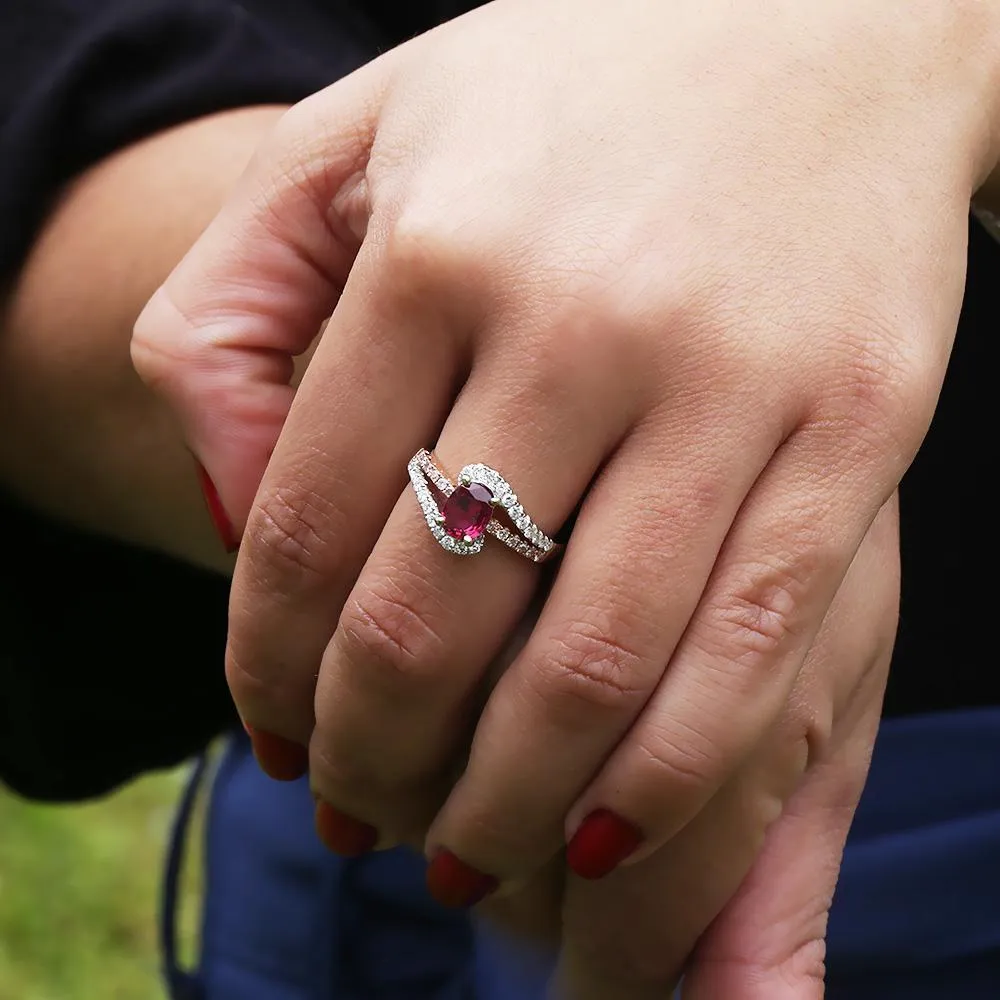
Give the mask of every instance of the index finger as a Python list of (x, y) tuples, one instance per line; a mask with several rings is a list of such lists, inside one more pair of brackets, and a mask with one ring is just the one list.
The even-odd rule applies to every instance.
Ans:
[(306, 350), (333, 309), (361, 243), (368, 216), (364, 173), (378, 110), (389, 76), (392, 52), (287, 111), (253, 159), (225, 206), (152, 298), (134, 326), (132, 361), (139, 375), (173, 407), (188, 445), (203, 465), (238, 536), (292, 401), (293, 358)]

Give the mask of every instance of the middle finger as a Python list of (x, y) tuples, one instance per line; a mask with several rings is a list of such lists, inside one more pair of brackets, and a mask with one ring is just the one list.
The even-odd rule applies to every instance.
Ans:
[[(735, 390), (721, 399), (679, 400), (665, 417), (639, 427), (611, 459), (580, 512), (560, 575), (529, 643), (493, 692), (476, 732), (468, 767), (430, 830), (430, 848), (444, 847), (476, 868), (510, 883), (530, 872), (562, 845), (566, 813), (639, 716), (655, 689), (698, 601), (736, 510), (781, 436), (782, 426), (755, 427), (746, 439), (716, 432), (721, 411), (753, 405), (748, 393)], [(431, 884), (437, 881), (439, 861), (432, 861)]]
[[(481, 552), (466, 559), (444, 550), (431, 535), (413, 490), (406, 488), (348, 599), (323, 659), (315, 700), (316, 728), (310, 748), (313, 786), (323, 801), (321, 826), (328, 827), (332, 810), (375, 827), (384, 847), (424, 830), (440, 802), (435, 791), (443, 773), (467, 739), (472, 703), (486, 668), (521, 615), (538, 581), (538, 568), (489, 536)], [(543, 531), (555, 531), (570, 514), (598, 468), (634, 418), (636, 394), (626, 361), (582, 355), (576, 364), (561, 357), (550, 364), (539, 349), (527, 365), (520, 358), (526, 336), (485, 340), (467, 381), (442, 429), (434, 455), (453, 482), (463, 466), (481, 461), (500, 472), (515, 491), (524, 510)]]

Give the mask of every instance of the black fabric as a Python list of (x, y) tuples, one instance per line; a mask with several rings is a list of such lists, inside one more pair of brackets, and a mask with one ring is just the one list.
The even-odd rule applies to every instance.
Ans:
[(442, 23), (478, 6), (486, 0), (468, 0), (425, 0), (419, 3), (405, 4), (395, 0), (363, 0), (359, 4), (379, 30), (384, 44), (395, 45), (438, 24)]
[[(0, 495), (0, 522), (6, 527), (0, 575), (0, 779), (24, 795), (44, 799), (77, 799), (100, 794), (143, 770), (177, 764), (235, 721), (223, 677), (227, 590), (225, 582), (158, 556), (92, 537), (40, 518)], [(294, 102), (348, 73), (376, 53), (382, 35), (362, 10), (340, 0), (41, 0), (0, 2), (0, 289), (12, 280), (60, 186), (105, 155), (159, 129), (215, 111), (266, 102)]]
[(959, 330), (939, 403), (928, 436), (901, 486), (901, 520), (903, 587), (900, 624), (885, 708), (887, 715), (1000, 703), (1000, 663), (990, 626), (994, 587), (992, 572), (996, 565), (996, 491), (986, 480), (994, 481), (997, 452), (996, 388), (997, 384), (997, 334), (1000, 329), (1000, 246), (976, 223), (971, 224), (968, 278)]
[[(403, 5), (384, 0), (352, 4), (345, 0), (35, 0), (27, 4), (8, 0), (0, 6), (0, 285), (13, 279), (49, 206), (64, 182), (111, 151), (165, 126), (223, 108), (298, 99), (330, 82), (381, 50), (474, 4), (449, 0)], [(0, 581), (0, 779), (33, 798), (72, 799), (98, 794), (144, 770), (174, 764), (235, 721), (222, 674), (226, 583), (177, 563), (57, 525), (0, 497), (5, 546)], [(984, 499), (993, 417), (987, 410), (987, 378), (992, 386), (1000, 249), (976, 228), (972, 234), (969, 287), (956, 351), (931, 435), (903, 486), (904, 591), (903, 617), (886, 712), (904, 713), (1000, 702), (1000, 683), (987, 633), (989, 593), (975, 580), (974, 559), (992, 565), (991, 502)]]
[(0, 778), (23, 795), (43, 799), (72, 799), (96, 795), (142, 771), (175, 764), (237, 721), (223, 674), (228, 581), (160, 556), (83, 534), (30, 513), (9, 500), (0, 500), (0, 523), (7, 525), (0, 585)]
[(226, 108), (271, 102), (293, 102), (354, 69), (373, 53), (377, 35), (364, 19), (339, 0), (323, 0), (326, 14), (311, 0), (103, 0), (6, 0), (0, 7), (0, 275), (6, 275), (22, 258), (49, 203), (65, 181), (114, 150), (166, 126)]

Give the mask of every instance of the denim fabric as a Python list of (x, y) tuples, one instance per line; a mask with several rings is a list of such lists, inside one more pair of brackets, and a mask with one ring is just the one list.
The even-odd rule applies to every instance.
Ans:
[[(266, 779), (256, 767), (244, 737), (234, 737), (214, 781), (208, 820), (206, 895), (200, 968), (189, 974), (177, 969), (171, 944), (176, 877), (187, 821), (182, 809), (164, 897), (165, 957), (174, 1000), (543, 1000), (548, 962), (503, 940), (459, 914), (442, 910), (425, 894), (422, 859), (403, 850), (343, 862), (322, 849), (312, 829), (313, 804), (305, 781), (282, 785)], [(850, 838), (829, 932), (829, 1000), (996, 1000), (1000, 995), (1000, 710), (980, 710), (888, 720), (882, 727), (868, 786)]]

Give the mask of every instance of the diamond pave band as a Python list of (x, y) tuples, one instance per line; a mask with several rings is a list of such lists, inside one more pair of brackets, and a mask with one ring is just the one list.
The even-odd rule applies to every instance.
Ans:
[[(432, 535), (446, 551), (459, 555), (472, 555), (482, 551), (487, 533), (519, 554), (535, 562), (542, 562), (556, 555), (562, 549), (532, 521), (520, 503), (513, 489), (497, 471), (478, 462), (462, 468), (456, 487), (437, 465), (429, 451), (422, 449), (409, 462), (408, 471), (417, 499)], [(510, 520), (510, 528), (499, 521), (498, 517), (501, 513)], [(440, 505), (434, 494), (434, 489), (445, 499)]]

